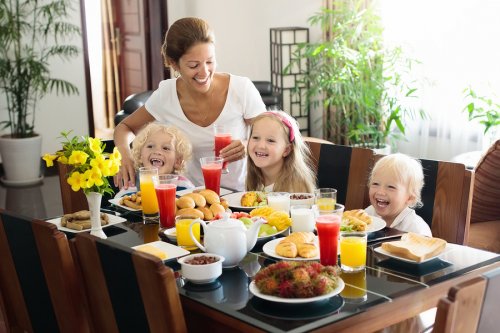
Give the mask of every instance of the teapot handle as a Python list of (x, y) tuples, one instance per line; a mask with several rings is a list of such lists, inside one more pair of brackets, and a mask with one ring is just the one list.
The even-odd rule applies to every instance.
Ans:
[(205, 231), (206, 225), (205, 221), (202, 220), (198, 218), (191, 222), (189, 229), (189, 233), (192, 240), (198, 248), (199, 248), (203, 251), (206, 252), (206, 248), (202, 245), (198, 241), (195, 237), (192, 229), (194, 224), (199, 223), (200, 223), (203, 229), (204, 234), (206, 235), (206, 229)]

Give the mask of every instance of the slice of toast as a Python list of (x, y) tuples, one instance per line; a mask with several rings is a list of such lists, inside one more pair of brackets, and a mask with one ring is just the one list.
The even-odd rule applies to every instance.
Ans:
[(427, 259), (435, 256), (443, 252), (447, 243), (444, 239), (423, 236), (415, 233), (410, 232), (403, 235), (400, 241), (395, 241), (383, 243), (380, 247), (390, 253), (406, 259), (413, 260), (417, 262), (421, 262)]

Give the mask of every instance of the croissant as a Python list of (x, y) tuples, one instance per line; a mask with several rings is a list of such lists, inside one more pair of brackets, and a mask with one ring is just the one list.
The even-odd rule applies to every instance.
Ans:
[(289, 235), (290, 236), (285, 237), (285, 240), (295, 243), (296, 246), (300, 246), (298, 245), (304, 243), (309, 243), (313, 242), (314, 238), (314, 233), (310, 232), (294, 232)]
[(295, 258), (296, 257), (298, 253), (297, 246), (293, 243), (289, 241), (283, 240), (277, 244), (275, 250), (277, 254), (283, 257), (291, 258)]
[(318, 250), (314, 243), (303, 243), (298, 246), (298, 255), (301, 257), (305, 258), (309, 258), (313, 257), (318, 256)]

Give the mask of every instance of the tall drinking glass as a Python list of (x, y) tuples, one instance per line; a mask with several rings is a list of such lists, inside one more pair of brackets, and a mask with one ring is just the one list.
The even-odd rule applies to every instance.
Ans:
[(205, 184), (205, 188), (210, 189), (220, 195), (220, 182), (223, 162), (223, 158), (219, 157), (201, 157), (200, 160)]
[(337, 190), (332, 188), (320, 188), (315, 190), (316, 202), (316, 204), (320, 213), (321, 214), (325, 214), (329, 211), (335, 210), (334, 209), (334, 207), (336, 203), (337, 195)]
[[(220, 158), (220, 150), (224, 148), (230, 144), (232, 140), (232, 137), (228, 127), (224, 125), (220, 124), (214, 124), (214, 134), (215, 156)], [(224, 162), (222, 168), (222, 173), (226, 175), (229, 171), (227, 166), (228, 162)]]
[(178, 176), (173, 174), (161, 174), (163, 175), (153, 176), (153, 181), (158, 201), (160, 217), (160, 224), (162, 228), (171, 228), (175, 226), (175, 218), (176, 206), (175, 202), (176, 198), (176, 191)]
[(142, 200), (143, 214), (143, 221), (145, 224), (152, 223), (159, 223), (159, 210), (158, 203), (152, 177), (154, 176), (158, 176), (158, 170), (159, 169), (155, 168), (139, 167), (140, 187)]
[(290, 193), (286, 192), (271, 192), (267, 194), (267, 200), (268, 206), (278, 211), (285, 211), (288, 215), (290, 212)]
[(337, 265), (338, 245), (338, 239), (339, 235), (341, 218), (337, 215), (319, 215), (316, 219), (316, 224), (318, 236), (320, 252), (320, 261), (322, 265)]

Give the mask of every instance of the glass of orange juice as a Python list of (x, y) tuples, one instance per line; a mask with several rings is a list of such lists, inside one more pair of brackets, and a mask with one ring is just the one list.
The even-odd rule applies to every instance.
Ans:
[(337, 196), (337, 190), (332, 188), (319, 188), (315, 190), (315, 195), (316, 199), (315, 202), (320, 214), (327, 214), (331, 211), (335, 209), (335, 207)]
[(155, 190), (153, 182), (153, 176), (158, 176), (158, 168), (151, 168), (141, 167), (139, 169), (140, 187), (142, 200), (143, 216), (143, 221), (145, 224), (152, 223), (159, 224), (159, 208)]
[[(198, 248), (193, 241), (190, 235), (190, 226), (192, 222), (200, 219), (194, 216), (184, 215), (178, 215), (175, 219), (176, 234), (178, 246), (189, 250)], [(192, 231), (194, 236), (199, 243), (200, 241), (200, 223), (193, 224)]]
[(341, 267), (343, 271), (352, 272), (361, 270), (365, 268), (366, 264), (367, 240), (367, 233), (363, 232), (340, 232), (340, 255)]

